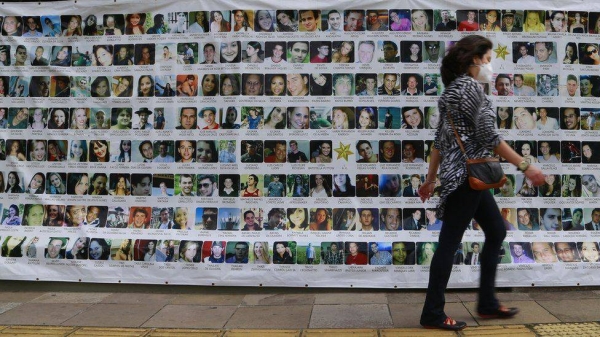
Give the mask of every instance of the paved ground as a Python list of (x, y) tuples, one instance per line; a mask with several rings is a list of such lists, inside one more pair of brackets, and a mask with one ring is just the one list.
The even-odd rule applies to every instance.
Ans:
[[(346, 331), (325, 329), (352, 329), (352, 336), (416, 336), (422, 333), (441, 335), (437, 332), (421, 329), (418, 322), (424, 295), (423, 290), (321, 289), (225, 287), (154, 286), (113, 284), (108, 285), (0, 281), (0, 330), (0, 334), (41, 334), (42, 330), (51, 335), (111, 335), (112, 328), (119, 328), (122, 333), (129, 331), (133, 335), (165, 335), (190, 334), (190, 330), (170, 330), (175, 329), (198, 329), (210, 336), (265, 335), (260, 329), (267, 329), (285, 336), (347, 335)], [(455, 319), (467, 321), (469, 328), (461, 335), (507, 335), (513, 336), (557, 335), (557, 329), (583, 336), (600, 336), (600, 288), (517, 288), (499, 290), (499, 297), (504, 305), (520, 307), (522, 313), (510, 320), (481, 320), (474, 313), (476, 294), (471, 290), (453, 290), (447, 294), (447, 313)], [(584, 323), (567, 325), (563, 323)]]

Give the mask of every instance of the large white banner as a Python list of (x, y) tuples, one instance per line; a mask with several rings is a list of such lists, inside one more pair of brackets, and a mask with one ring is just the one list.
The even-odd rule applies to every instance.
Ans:
[[(594, 285), (599, 282), (600, 185), (599, 99), (600, 95), (600, 5), (575, 2), (502, 2), (489, 9), (474, 1), (333, 1), (326, 2), (257, 1), (116, 1), (86, 1), (33, 4), (4, 4), (0, 10), (0, 222), (0, 279), (217, 285), (352, 287), (424, 287), (442, 221), (436, 214), (436, 197), (423, 205), (415, 193), (424, 178), (439, 116), (436, 99), (444, 90), (438, 68), (447, 50), (464, 35), (481, 34), (493, 40), (494, 81), (485, 86), (497, 107), (499, 132), (522, 155), (548, 173), (545, 186), (535, 187), (507, 163), (508, 183), (494, 192), (509, 230), (500, 259), (498, 286)], [(451, 287), (470, 287), (478, 285), (478, 254), (485, 247), (483, 234), (474, 220), (456, 251)]]

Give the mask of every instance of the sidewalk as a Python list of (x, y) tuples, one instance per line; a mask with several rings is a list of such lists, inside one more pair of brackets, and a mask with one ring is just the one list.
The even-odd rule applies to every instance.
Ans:
[[(418, 323), (425, 290), (324, 289), (166, 286), (110, 284), (82, 284), (0, 281), (0, 334), (99, 335), (164, 335), (175, 336), (179, 334), (194, 335), (204, 332), (208, 336), (260, 336), (268, 333), (254, 329), (265, 329), (282, 336), (391, 336), (446, 335), (441, 331), (421, 329)], [(555, 336), (562, 330), (581, 336), (600, 336), (600, 288), (515, 288), (499, 290), (499, 297), (504, 305), (520, 307), (521, 313), (511, 320), (481, 320), (474, 313), (476, 294), (473, 290), (452, 290), (448, 292), (446, 311), (453, 319), (467, 321), (469, 328), (461, 332), (461, 336), (501, 335), (520, 336)], [(328, 331), (322, 329), (354, 329)], [(559, 324), (555, 323), (586, 323), (582, 324)]]

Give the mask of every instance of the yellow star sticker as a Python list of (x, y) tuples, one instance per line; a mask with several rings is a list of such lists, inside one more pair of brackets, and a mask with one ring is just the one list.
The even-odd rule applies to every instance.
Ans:
[(504, 60), (506, 60), (506, 56), (510, 54), (510, 53), (507, 48), (508, 47), (499, 43), (498, 42), (498, 46), (494, 51), (496, 54), (496, 58), (501, 58)]
[(339, 145), (340, 143), (339, 147), (334, 149), (338, 154), (337, 157), (337, 159), (341, 159), (342, 158), (348, 161), (348, 156), (354, 153), (351, 151), (350, 150), (350, 144), (348, 144), (346, 145), (340, 142)]

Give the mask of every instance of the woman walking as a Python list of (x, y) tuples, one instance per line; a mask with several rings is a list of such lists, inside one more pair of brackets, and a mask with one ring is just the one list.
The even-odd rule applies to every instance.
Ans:
[(431, 263), (428, 290), (420, 322), (424, 327), (454, 330), (460, 330), (466, 327), (466, 323), (453, 320), (444, 313), (444, 293), (452, 270), (454, 254), (472, 217), (479, 223), (485, 234), (484, 248), (480, 255), (481, 273), (477, 313), (483, 318), (508, 318), (517, 314), (519, 309), (502, 307), (495, 295), (495, 279), (499, 253), (506, 231), (503, 220), (493, 196), (489, 191), (474, 190), (470, 186), (467, 178), (466, 159), (456, 140), (450, 119), (463, 142), (467, 158), (492, 157), (492, 151), (516, 166), (536, 185), (544, 184), (544, 177), (540, 169), (536, 168), (515, 152), (496, 131), (495, 122), (496, 117), (490, 101), (485, 95), (479, 82), (490, 83), (493, 72), (491, 66), (492, 52), (492, 41), (476, 34), (460, 39), (443, 60), (441, 70), (442, 79), (446, 88), (438, 103), (441, 120), (437, 129), (426, 182), (418, 190), (423, 203), (433, 195), (436, 175), (439, 167), (442, 187), (438, 212), (444, 223), (439, 236), (439, 244)]

